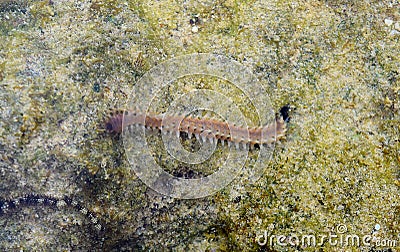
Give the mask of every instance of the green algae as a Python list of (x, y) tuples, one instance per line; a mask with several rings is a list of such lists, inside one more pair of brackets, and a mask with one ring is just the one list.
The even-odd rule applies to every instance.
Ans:
[[(31, 208), (10, 216), (0, 218), (3, 237), (10, 234), (11, 240), (1, 239), (0, 247), (7, 249), (44, 250), (55, 249), (149, 249), (217, 251), (236, 250), (314, 250), (314, 247), (260, 246), (255, 237), (265, 230), (274, 235), (328, 234), (340, 225), (346, 225), (347, 233), (361, 236), (371, 233), (376, 223), (383, 227), (376, 233), (379, 238), (398, 239), (399, 227), (399, 95), (400, 89), (399, 64), (399, 35), (389, 35), (394, 28), (383, 23), (386, 17), (400, 23), (398, 7), (388, 1), (349, 3), (341, 1), (291, 1), (208, 1), (192, 2), (152, 1), (109, 1), (76, 2), (38, 1), (0, 3), (0, 76), (1, 92), (0, 151), (1, 197), (11, 197), (30, 192), (59, 196), (74, 195), (101, 218), (110, 232), (96, 237), (91, 222), (78, 213)], [(272, 161), (265, 165), (265, 174), (253, 185), (243, 176), (217, 194), (204, 199), (184, 201), (161, 196), (147, 188), (133, 173), (125, 156), (121, 139), (104, 133), (99, 129), (109, 108), (123, 106), (136, 81), (153, 66), (167, 59), (195, 52), (205, 52), (222, 54), (238, 61), (252, 70), (266, 87), (275, 110), (289, 103), (294, 107), (286, 141), (278, 145)], [(206, 79), (200, 82), (224, 93), (228, 89), (222, 85), (212, 85), (216, 80)], [(179, 83), (164, 95), (172, 100), (181, 87)], [(250, 108), (244, 104), (244, 112), (250, 121), (256, 121)], [(339, 250), (343, 248), (326, 243), (320, 246), (322, 250)], [(212, 163), (200, 172), (212, 172), (218, 165)], [(367, 248), (360, 245), (345, 247), (354, 250)], [(176, 166), (166, 164), (166, 170), (174, 172)], [(243, 104), (241, 98), (232, 92), (236, 102)], [(199, 17), (196, 24), (189, 23), (193, 16)], [(22, 219), (28, 228), (18, 228)], [(184, 173), (192, 168), (181, 167)]]

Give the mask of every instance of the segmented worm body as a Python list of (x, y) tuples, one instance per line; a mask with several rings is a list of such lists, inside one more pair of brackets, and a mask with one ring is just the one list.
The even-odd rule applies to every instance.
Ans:
[(176, 134), (178, 137), (181, 132), (187, 133), (189, 137), (193, 135), (199, 140), (214, 142), (220, 141), (222, 145), (227, 142), (229, 146), (233, 144), (239, 149), (239, 144), (252, 146), (257, 145), (268, 145), (284, 137), (286, 130), (286, 123), (283, 117), (278, 117), (274, 123), (260, 127), (243, 127), (213, 118), (198, 118), (190, 116), (172, 115), (155, 115), (132, 110), (119, 110), (111, 113), (105, 123), (105, 129), (111, 133), (122, 133), (123, 127), (127, 127), (132, 125), (139, 126), (154, 130), (158, 130), (164, 133)]
[(45, 206), (60, 209), (64, 207), (69, 207), (74, 209), (78, 211), (88, 218), (97, 230), (101, 231), (105, 228), (100, 224), (99, 220), (95, 214), (83, 206), (78, 202), (70, 197), (66, 196), (62, 198), (57, 198), (49, 196), (43, 195), (32, 194), (28, 194), (14, 199), (6, 199), (0, 198), (0, 217), (9, 213), (16, 211), (21, 207), (34, 206)]

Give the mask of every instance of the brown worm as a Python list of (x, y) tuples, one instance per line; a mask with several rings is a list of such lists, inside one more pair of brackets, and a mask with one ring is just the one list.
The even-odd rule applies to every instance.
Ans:
[(193, 134), (197, 139), (208, 140), (211, 142), (219, 140), (223, 145), (225, 141), (229, 144), (233, 144), (239, 149), (239, 144), (252, 146), (257, 145), (267, 145), (284, 138), (286, 131), (286, 121), (281, 117), (277, 118), (275, 123), (260, 127), (241, 127), (230, 123), (215, 119), (209, 118), (198, 118), (189, 116), (171, 115), (158, 115), (146, 114), (138, 111), (128, 110), (118, 110), (111, 113), (105, 123), (105, 130), (111, 133), (121, 133), (123, 129), (123, 124), (125, 127), (133, 125), (139, 126), (154, 130), (159, 130), (163, 133), (177, 134), (178, 137), (181, 132), (187, 133), (189, 137)]

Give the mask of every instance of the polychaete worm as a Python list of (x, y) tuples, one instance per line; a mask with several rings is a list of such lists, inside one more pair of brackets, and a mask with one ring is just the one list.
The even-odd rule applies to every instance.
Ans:
[(70, 197), (66, 196), (62, 198), (56, 198), (51, 196), (34, 194), (28, 194), (21, 197), (16, 198), (12, 199), (6, 199), (0, 198), (0, 217), (9, 213), (13, 212), (22, 207), (33, 206), (46, 206), (54, 208), (60, 209), (64, 207), (71, 207), (87, 217), (97, 230), (102, 231), (104, 228), (95, 214), (83, 206), (78, 202)]
[(110, 133), (121, 133), (124, 127), (134, 126), (143, 127), (147, 129), (160, 131), (164, 133), (176, 134), (178, 136), (183, 132), (188, 134), (189, 138), (193, 135), (199, 140), (214, 142), (220, 142), (223, 146), (226, 141), (229, 146), (233, 144), (237, 149), (240, 145), (252, 147), (256, 145), (269, 145), (285, 137), (286, 129), (286, 125), (289, 119), (288, 114), (288, 106), (285, 106), (280, 109), (281, 114), (277, 116), (275, 122), (261, 127), (243, 127), (224, 121), (212, 118), (199, 118), (190, 116), (144, 113), (137, 110), (114, 110), (107, 118), (104, 126), (106, 131)]

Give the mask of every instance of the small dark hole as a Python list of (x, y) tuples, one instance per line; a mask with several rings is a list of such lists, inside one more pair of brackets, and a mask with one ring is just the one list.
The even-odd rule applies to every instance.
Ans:
[(107, 131), (112, 131), (113, 129), (113, 127), (111, 123), (106, 123), (105, 127), (106, 125), (106, 128)]

